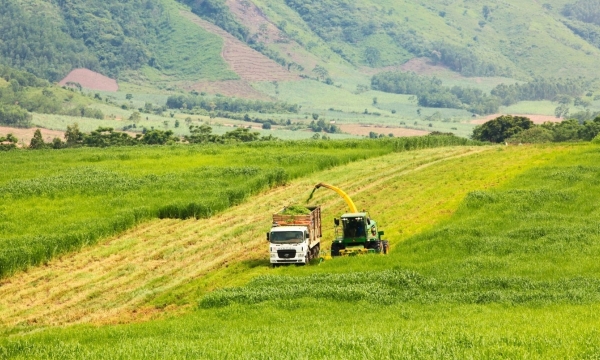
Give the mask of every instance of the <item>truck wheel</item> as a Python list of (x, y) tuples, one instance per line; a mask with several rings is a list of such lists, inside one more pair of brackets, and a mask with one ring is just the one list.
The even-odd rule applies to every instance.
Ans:
[(387, 254), (389, 251), (389, 241), (385, 240), (380, 241), (382, 242), (383, 248), (383, 254)]

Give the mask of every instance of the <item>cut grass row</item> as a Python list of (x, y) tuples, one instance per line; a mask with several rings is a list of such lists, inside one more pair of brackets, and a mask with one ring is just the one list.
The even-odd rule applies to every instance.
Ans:
[(148, 148), (74, 149), (61, 151), (11, 152), (0, 154), (0, 159), (6, 170), (0, 174), (1, 201), (0, 211), (0, 277), (30, 266), (42, 263), (57, 255), (73, 250), (129, 228), (138, 223), (153, 218), (205, 218), (242, 202), (249, 196), (267, 188), (284, 184), (291, 179), (331, 167), (396, 151), (448, 145), (468, 144), (469, 140), (450, 137), (428, 137), (424, 138), (371, 141), (281, 142), (226, 146), (183, 146)]

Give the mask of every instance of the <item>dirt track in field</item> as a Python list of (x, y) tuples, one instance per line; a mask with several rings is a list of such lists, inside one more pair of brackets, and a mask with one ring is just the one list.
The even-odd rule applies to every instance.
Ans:
[(119, 88), (117, 81), (101, 74), (87, 69), (73, 69), (64, 79), (59, 82), (59, 86), (65, 86), (69, 82), (80, 84), (83, 88), (102, 91), (116, 92)]
[[(165, 311), (173, 312), (183, 309), (173, 305), (162, 310), (146, 304), (156, 296), (171, 292), (207, 275), (241, 261), (254, 261), (269, 266), (264, 235), (270, 224), (270, 215), (286, 205), (303, 202), (316, 182), (327, 181), (342, 186), (356, 200), (364, 202), (361, 195), (385, 192), (390, 200), (396, 203), (401, 200), (389, 198), (389, 188), (404, 176), (448, 160), (473, 155), (493, 148), (458, 147), (449, 149), (435, 149), (393, 154), (332, 169), (266, 192), (209, 219), (193, 220), (154, 220), (80, 251), (51, 261), (45, 265), (0, 281), (0, 325), (11, 326), (19, 324), (57, 325), (87, 322), (100, 323), (118, 323), (148, 319)], [(345, 205), (339, 197), (329, 192), (319, 192), (314, 201), (325, 207), (330, 214), (343, 212)], [(418, 207), (408, 212), (403, 222), (418, 223), (417, 219), (428, 206), (419, 201)], [(432, 199), (432, 206), (439, 206), (440, 199)], [(447, 210), (438, 210), (442, 216), (449, 216)], [(426, 221), (435, 221), (429, 215)]]

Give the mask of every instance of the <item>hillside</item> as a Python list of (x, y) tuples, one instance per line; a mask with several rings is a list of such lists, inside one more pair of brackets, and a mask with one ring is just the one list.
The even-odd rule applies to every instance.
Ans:
[[(550, 0), (544, 4), (510, 1), (500, 4), (485, 3), (433, 1), (422, 3), (407, 0), (386, 2), (365, 0), (338, 1), (286, 0), (264, 1), (210, 0), (199, 2), (180, 0), (196, 14), (215, 24), (242, 42), (272, 58), (285, 67), (309, 75), (317, 63), (335, 73), (337, 64), (351, 68), (365, 66), (378, 68), (401, 65), (412, 59), (423, 57), (465, 76), (506, 76), (525, 80), (535, 76), (592, 76), (600, 53), (597, 21), (586, 9), (594, 7), (594, 0)], [(3, 62), (28, 70), (51, 80), (58, 80), (74, 67), (86, 67), (109, 76), (126, 77), (128, 69), (177, 77), (183, 76), (214, 80), (232, 78), (219, 55), (223, 44), (231, 41), (226, 35), (191, 25), (185, 12), (174, 0), (129, 0), (124, 2), (106, 1), (101, 3), (79, 0), (60, 2), (40, 0), (3, 2), (1, 16), (3, 25), (1, 57)], [(47, 15), (39, 22), (29, 21), (34, 9), (42, 7)]]
[[(342, 124), (348, 136), (381, 136), (448, 132), (467, 137), (476, 125), (491, 115), (509, 114), (542, 116), (545, 120), (575, 118), (581, 121), (593, 119), (600, 110), (600, 86), (596, 79), (596, 69), (600, 53), (600, 27), (594, 17), (595, 0), (554, 0), (543, 3), (525, 3), (512, 0), (501, 4), (448, 1), (394, 1), (230, 0), (190, 0), (110, 1), (99, 3), (86, 0), (31, 0), (7, 1), (0, 11), (0, 62), (27, 71), (54, 82), (83, 83), (88, 90), (107, 90), (104, 96), (125, 101), (100, 110), (111, 115), (109, 120), (131, 117), (118, 108), (144, 109), (150, 102), (155, 109), (163, 107), (166, 96), (189, 92), (270, 101), (277, 100), (299, 105), (302, 111), (296, 116), (247, 114), (284, 125), (292, 123), (280, 136), (284, 138), (310, 138), (312, 134), (291, 131), (308, 126), (315, 115), (325, 122)], [(440, 81), (442, 88), (433, 89), (447, 95), (433, 98), (374, 85), (379, 77), (414, 71), (424, 81)], [(542, 88), (542, 96), (506, 96), (497, 87), (525, 84), (523, 94), (540, 84), (551, 87), (567, 83), (571, 90), (557, 94)], [(66, 120), (40, 118), (35, 125), (64, 131)], [(204, 116), (224, 126), (232, 126), (230, 114), (210, 114), (192, 113)], [(147, 126), (162, 127), (170, 118), (161, 116)], [(36, 9), (45, 9), (42, 21), (31, 21)], [(133, 124), (112, 122), (114, 128), (124, 128)], [(85, 69), (65, 78), (74, 69)], [(247, 113), (232, 115), (240, 119)], [(174, 118), (180, 109), (172, 109)], [(91, 120), (85, 126), (95, 128)]]
[[(205, 220), (157, 220), (92, 247), (11, 278), (2, 284), (1, 316), (5, 325), (20, 323), (26, 331), (51, 324), (114, 323), (159, 317), (146, 323), (103, 326), (80, 325), (42, 330), (29, 335), (19, 335), (17, 328), (7, 328), (0, 349), (9, 358), (43, 357), (71, 357), (110, 358), (209, 357), (226, 354), (237, 357), (276, 357), (282, 346), (299, 345), (297, 357), (389, 358), (402, 353), (418, 358), (440, 357), (585, 357), (595, 353), (600, 343), (595, 332), (598, 323), (597, 232), (597, 145), (557, 145), (532, 147), (443, 148), (392, 154), (323, 171), (259, 195), (216, 217)], [(313, 183), (328, 180), (347, 189), (359, 206), (367, 205), (373, 217), (378, 220), (394, 247), (391, 255), (336, 259), (317, 266), (269, 269), (261, 235), (268, 226), (269, 214), (284, 204), (305, 200)], [(346, 207), (341, 199), (329, 192), (317, 192), (314, 201), (324, 205), (326, 225)], [(317, 344), (304, 334), (316, 330), (323, 337)], [(103, 345), (116, 338), (121, 340), (108, 349)], [(332, 235), (331, 227), (326, 226), (325, 238)], [(178, 314), (161, 320), (161, 314)]]

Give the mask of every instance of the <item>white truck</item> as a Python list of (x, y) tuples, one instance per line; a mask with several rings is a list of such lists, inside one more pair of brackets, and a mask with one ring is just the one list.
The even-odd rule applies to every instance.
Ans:
[(272, 229), (267, 234), (267, 239), (269, 242), (270, 262), (273, 267), (283, 264), (299, 264), (304, 265), (308, 264), (310, 260), (319, 256), (321, 236), (321, 211), (320, 207), (307, 207), (311, 212), (307, 215), (284, 215), (285, 208), (280, 212), (273, 215), (273, 222)]

